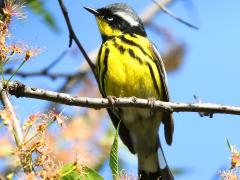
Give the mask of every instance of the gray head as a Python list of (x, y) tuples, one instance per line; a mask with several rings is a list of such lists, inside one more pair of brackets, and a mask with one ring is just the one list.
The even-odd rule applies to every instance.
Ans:
[(144, 26), (141, 20), (138, 16), (136, 12), (129, 6), (127, 4), (121, 3), (115, 3), (96, 10), (88, 7), (85, 7), (86, 11), (87, 10), (96, 16), (97, 21), (101, 34), (105, 36), (110, 36), (119, 35), (119, 33), (131, 33), (138, 34), (143, 36), (147, 36), (145, 31)]

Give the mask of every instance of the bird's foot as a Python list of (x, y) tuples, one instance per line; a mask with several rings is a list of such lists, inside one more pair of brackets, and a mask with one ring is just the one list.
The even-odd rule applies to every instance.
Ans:
[(115, 106), (114, 105), (117, 98), (114, 96), (107, 96), (108, 101), (111, 106), (112, 109), (115, 110)]
[(155, 97), (152, 97), (148, 98), (148, 105), (149, 103), (151, 107), (150, 110), (150, 116), (153, 116), (155, 113), (155, 104), (156, 98)]

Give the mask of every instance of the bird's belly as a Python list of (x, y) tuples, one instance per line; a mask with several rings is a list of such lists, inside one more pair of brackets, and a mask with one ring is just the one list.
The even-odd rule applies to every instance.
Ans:
[(137, 60), (133, 59), (126, 59), (118, 60), (109, 58), (108, 67), (108, 71), (106, 75), (105, 82), (106, 94), (107, 96), (126, 97), (134, 96), (140, 98), (145, 98), (154, 97), (158, 100), (158, 95), (154, 86), (150, 71), (149, 70), (148, 66), (145, 64), (140, 64)]
[(121, 108), (121, 109), (119, 114), (121, 119), (126, 127), (131, 130), (130, 133), (131, 139), (132, 139), (135, 151), (139, 153), (143, 150), (147, 152), (141, 152), (147, 155), (148, 154), (154, 151), (154, 148), (156, 148), (156, 144), (157, 140), (158, 132), (161, 120), (161, 112), (152, 112), (148, 109), (136, 108)]

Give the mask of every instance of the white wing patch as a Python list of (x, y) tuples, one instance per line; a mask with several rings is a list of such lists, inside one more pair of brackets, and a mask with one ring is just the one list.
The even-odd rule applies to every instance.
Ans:
[(161, 148), (158, 148), (157, 152), (158, 156), (160, 169), (165, 169), (167, 165), (166, 160), (165, 159)]
[(115, 12), (114, 14), (119, 16), (126, 21), (132, 26), (138, 26), (139, 24), (140, 23), (128, 14), (124, 12), (122, 12), (118, 11), (120, 12)]

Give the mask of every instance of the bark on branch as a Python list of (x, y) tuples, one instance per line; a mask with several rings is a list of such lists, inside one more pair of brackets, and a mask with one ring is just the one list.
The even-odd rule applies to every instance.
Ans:
[(132, 97), (126, 98), (114, 98), (110, 101), (105, 98), (97, 98), (79, 97), (64, 93), (60, 93), (37, 88), (29, 87), (21, 83), (16, 81), (9, 82), (8, 92), (13, 95), (17, 97), (25, 97), (44, 100), (63, 104), (67, 105), (85, 107), (98, 109), (102, 108), (115, 107), (132, 107), (147, 108), (151, 108), (154, 106), (154, 110), (173, 112), (194, 112), (210, 114), (218, 113), (227, 114), (240, 115), (240, 106), (231, 106), (219, 104), (211, 103), (191, 103), (169, 102), (165, 102), (157, 100), (153, 102), (148, 101), (150, 100)]

